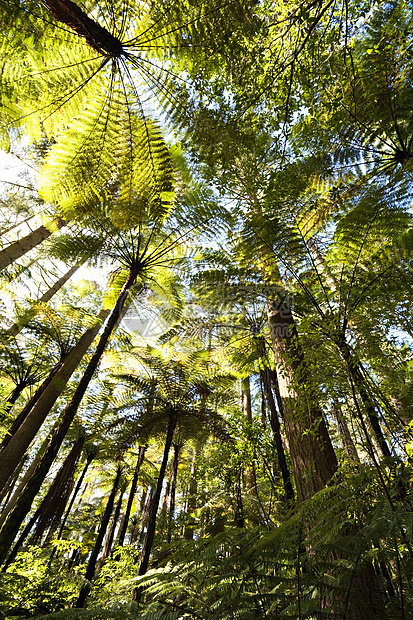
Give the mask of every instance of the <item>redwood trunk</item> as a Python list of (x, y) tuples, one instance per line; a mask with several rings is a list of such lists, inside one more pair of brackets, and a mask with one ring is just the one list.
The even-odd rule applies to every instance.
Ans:
[(290, 309), (283, 304), (278, 307), (268, 300), (267, 306), (269, 326), (276, 363), (280, 394), (284, 413), (285, 431), (289, 447), (298, 500), (302, 501), (311, 497), (325, 486), (337, 470), (337, 461), (322, 413), (311, 387), (311, 374), (306, 364)]

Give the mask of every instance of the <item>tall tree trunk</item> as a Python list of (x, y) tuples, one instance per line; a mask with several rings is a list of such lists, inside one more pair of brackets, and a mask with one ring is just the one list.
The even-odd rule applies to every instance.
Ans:
[[(0, 531), (8, 515), (14, 507), (17, 501), (22, 493), (28, 482), (32, 477), (46, 450), (50, 439), (50, 433), (43, 441), (32, 462), (23, 476), (12, 496), (3, 510), (0, 516)], [(58, 427), (55, 425), (53, 431)]]
[(38, 301), (44, 303), (46, 303), (59, 291), (81, 266), (81, 263), (74, 265), (68, 269), (68, 271), (61, 276), (46, 292), (42, 294)]
[(348, 426), (345, 419), (340, 405), (337, 400), (333, 400), (333, 415), (336, 421), (338, 432), (341, 439), (342, 444), (343, 448), (349, 457), (356, 462), (360, 462), (356, 447), (351, 436)]
[(170, 543), (172, 534), (172, 525), (174, 517), (175, 509), (176, 486), (180, 451), (182, 446), (178, 444), (174, 444), (174, 457), (172, 467), (172, 472), (170, 488), (170, 499), (169, 514), (168, 523), (167, 542)]
[(96, 573), (99, 573), (104, 564), (106, 559), (110, 553), (113, 543), (115, 531), (118, 523), (124, 494), (121, 490), (119, 497), (113, 516), (111, 525), (107, 536), (102, 554), (99, 560), (98, 565), (96, 569)]
[(124, 518), (121, 525), (118, 542), (119, 546), (123, 546), (124, 541), (128, 525), (132, 507), (134, 498), (136, 491), (138, 479), (139, 474), (141, 466), (143, 462), (145, 453), (147, 446), (139, 446), (139, 450), (138, 457), (132, 481), (125, 513)]
[(123, 53), (123, 47), (120, 40), (106, 29), (86, 15), (75, 3), (70, 0), (40, 0), (53, 17), (70, 28), (80, 36), (85, 38), (86, 41), (93, 49), (110, 57), (120, 57)]
[(44, 479), (50, 468), (77, 412), (78, 408), (97, 367), (112, 333), (122, 318), (127, 307), (126, 301), (141, 266), (137, 264), (130, 272), (116, 303), (110, 315), (95, 351), (83, 375), (71, 400), (65, 408), (60, 418), (57, 429), (52, 438), (44, 455), (33, 476), (9, 517), (0, 532), (0, 563), (2, 563), (15, 536), (21, 524), (28, 513), (35, 496), (38, 492)]
[[(73, 266), (46, 291), (37, 301), (44, 303), (47, 303), (64, 285), (80, 267), (82, 263), (80, 263)], [(18, 322), (14, 323), (7, 331), (8, 334), (15, 336), (20, 333), (25, 326), (29, 323), (36, 314), (36, 310), (32, 308), (27, 310), (19, 319)]]
[[(116, 494), (122, 473), (122, 468), (118, 466), (116, 475), (111, 492), (105, 510), (94, 547), (94, 548), (89, 559), (85, 575), (85, 580), (91, 582), (94, 576), (95, 572), (96, 563), (109, 522), (112, 513)], [(77, 600), (74, 606), (76, 608), (83, 608), (85, 602), (88, 594), (91, 588), (91, 584), (85, 584), (81, 589)]]
[[(253, 419), (252, 412), (252, 406), (250, 386), (250, 377), (248, 376), (243, 378), (241, 382), (242, 398), (242, 408), (245, 415), (249, 424), (252, 424)], [(252, 489), (256, 494), (257, 490), (257, 486), (254, 466), (246, 468), (246, 482), (247, 490), (249, 493)]]
[[(4, 269), (52, 235), (52, 231), (48, 228), (44, 226), (41, 226), (24, 237), (16, 241), (0, 251), (0, 271)], [(59, 229), (62, 228), (65, 224), (64, 220), (58, 219), (52, 224)]]
[(3, 439), (0, 445), (0, 458), (3, 451), (22, 424), (40, 397), (44, 392), (58, 372), (62, 365), (63, 360), (60, 360), (51, 370), (48, 375), (36, 391), (35, 393), (15, 419)]
[(28, 535), (34, 524), (38, 521), (36, 530), (31, 540), (31, 544), (36, 544), (38, 539), (42, 537), (47, 528), (54, 525), (60, 520), (73, 485), (73, 477), (78, 461), (80, 457), (85, 439), (81, 436), (73, 446), (55, 477), (40, 505), (19, 537), (3, 567), (3, 571), (13, 562), (21, 546)]
[(138, 576), (146, 573), (148, 566), (155, 533), (156, 519), (162, 488), (170, 450), (177, 421), (177, 413), (172, 409), (169, 414), (167, 433), (164, 450), (163, 458), (158, 476), (157, 485), (150, 505), (148, 519), (147, 530), (141, 554), (141, 558), (138, 572)]
[(337, 470), (337, 460), (321, 410), (311, 387), (311, 376), (300, 345), (293, 317), (289, 308), (283, 303), (277, 304), (268, 300), (267, 308), (270, 331), (277, 369), (280, 393), (284, 413), (285, 431), (290, 450), (291, 462), (297, 490), (297, 497), (300, 502), (311, 497), (325, 486)]
[(196, 508), (197, 480), (198, 461), (200, 452), (200, 443), (195, 446), (191, 468), (190, 480), (188, 489), (186, 523), (184, 531), (184, 539), (189, 540), (193, 540), (193, 528), (188, 523), (188, 519), (193, 512)]
[(260, 371), (270, 414), (270, 422), (277, 454), (278, 464), (282, 476), (285, 496), (286, 501), (294, 501), (294, 492), (286, 459), (282, 438), (280, 424), (271, 387), (272, 383), (271, 378), (271, 371), (266, 365), (263, 370)]
[(83, 448), (86, 438), (82, 436), (77, 439), (62, 465), (41, 505), (41, 510), (34, 534), (31, 540), (32, 544), (37, 544), (37, 541), (42, 538), (48, 527), (49, 529), (46, 539), (46, 545), (54, 531), (60, 523), (74, 485), (74, 476)]
[(375, 404), (370, 396), (362, 370), (359, 362), (355, 359), (350, 347), (342, 336), (336, 343), (347, 366), (349, 376), (353, 383), (359, 394), (372, 429), (374, 433), (381, 451), (384, 457), (392, 457), (391, 452), (384, 437), (379, 421)]
[(102, 323), (109, 314), (110, 310), (104, 309), (99, 312), (99, 320), (96, 325), (85, 332), (57, 369), (55, 368), (33, 397), (32, 408), (26, 407), (26, 415), (12, 436), (8, 433), (7, 442), (0, 454), (0, 489), (2, 489), (25, 452), (33, 440), (54, 404), (63, 391), (66, 385), (98, 333)]

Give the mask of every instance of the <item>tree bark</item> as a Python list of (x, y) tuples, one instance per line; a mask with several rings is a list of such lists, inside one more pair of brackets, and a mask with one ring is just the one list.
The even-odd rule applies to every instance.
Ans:
[(367, 388), (364, 376), (359, 363), (354, 357), (348, 344), (342, 336), (336, 343), (344, 360), (346, 363), (349, 375), (355, 386), (359, 394), (372, 429), (376, 438), (381, 451), (384, 457), (391, 457), (392, 455), (383, 434), (379, 421), (375, 405), (371, 398)]
[(175, 505), (176, 487), (179, 459), (181, 445), (174, 444), (174, 457), (172, 467), (172, 472), (170, 488), (170, 499), (169, 514), (168, 525), (167, 542), (170, 543), (172, 534), (172, 526), (175, 510)]
[(7, 437), (8, 441), (0, 454), (0, 490), (4, 486), (20, 460), (36, 435), (54, 404), (65, 388), (71, 376), (76, 369), (101, 328), (101, 324), (109, 314), (110, 310), (104, 309), (99, 314), (99, 322), (93, 327), (88, 329), (81, 337), (78, 342), (68, 354), (58, 369), (54, 369), (33, 398), (32, 407), (26, 406), (27, 415), (13, 435)]
[[(0, 271), (4, 270), (8, 266), (41, 243), (46, 239), (52, 235), (52, 231), (45, 226), (41, 226), (24, 237), (16, 241), (0, 251)], [(54, 222), (54, 224), (58, 229), (62, 228), (66, 223), (60, 219)]]
[(270, 416), (270, 422), (277, 454), (278, 464), (282, 476), (285, 496), (286, 501), (291, 502), (294, 500), (294, 492), (286, 459), (281, 432), (281, 428), (275, 404), (271, 387), (271, 373), (269, 368), (265, 366), (263, 370), (260, 371), (267, 400)]
[(111, 525), (106, 540), (102, 554), (99, 560), (98, 565), (96, 569), (96, 574), (98, 574), (103, 566), (106, 559), (110, 553), (113, 543), (115, 531), (117, 526), (121, 509), (124, 493), (121, 491), (113, 516)]
[(360, 462), (356, 447), (351, 436), (348, 426), (344, 417), (339, 403), (334, 399), (333, 406), (333, 414), (336, 421), (338, 432), (340, 436), (343, 448), (348, 456), (349, 457), (356, 462)]
[(50, 468), (77, 412), (78, 408), (102, 356), (112, 333), (122, 318), (127, 306), (126, 301), (140, 268), (140, 264), (135, 264), (131, 270), (107, 322), (95, 351), (83, 375), (71, 400), (65, 408), (62, 414), (56, 430), (40, 463), (22, 495), (0, 532), (0, 563), (4, 561), (8, 549), (25, 517), (29, 511), (32, 503), (42, 483)]
[(28, 535), (34, 524), (38, 521), (37, 527), (30, 544), (36, 544), (38, 539), (40, 538), (49, 526), (53, 526), (60, 518), (63, 512), (73, 484), (73, 476), (85, 441), (83, 437), (80, 437), (73, 446), (55, 477), (40, 505), (24, 529), (13, 548), (3, 567), (3, 572), (14, 560), (21, 546)]
[(177, 413), (171, 409), (169, 416), (167, 432), (163, 457), (158, 477), (156, 489), (153, 495), (149, 510), (147, 530), (142, 550), (140, 563), (138, 571), (138, 575), (142, 575), (146, 573), (148, 566), (155, 533), (156, 519), (162, 488), (170, 450), (177, 421)]
[(43, 5), (51, 14), (55, 19), (66, 25), (79, 35), (85, 39), (89, 46), (99, 52), (114, 58), (119, 57), (124, 53), (121, 41), (104, 28), (87, 16), (75, 3), (70, 0), (39, 0)]
[(134, 473), (129, 494), (128, 501), (123, 521), (122, 522), (119, 535), (119, 540), (118, 542), (119, 546), (123, 546), (124, 541), (128, 525), (132, 507), (134, 498), (136, 491), (138, 478), (141, 466), (143, 462), (145, 453), (147, 446), (139, 446), (139, 450), (138, 457)]
[[(86, 569), (85, 578), (88, 582), (91, 582), (94, 576), (95, 572), (96, 563), (109, 522), (112, 513), (116, 494), (122, 473), (122, 468), (118, 465), (116, 475), (111, 492), (105, 510), (99, 530), (97, 538)], [(77, 600), (74, 606), (76, 608), (83, 608), (85, 602), (91, 588), (91, 584), (87, 582), (81, 589)]]
[(284, 303), (277, 304), (268, 300), (267, 309), (271, 338), (276, 362), (280, 393), (284, 413), (285, 431), (289, 447), (298, 500), (302, 501), (311, 497), (325, 486), (337, 470), (337, 460), (321, 410), (311, 387), (311, 376), (299, 342), (294, 320), (290, 310)]
[[(198, 443), (195, 447), (192, 461), (190, 479), (188, 491), (186, 521), (187, 521), (191, 514), (196, 508), (197, 481), (198, 459), (199, 459), (200, 447)], [(184, 539), (188, 540), (192, 540), (194, 531), (192, 527), (187, 524), (186, 523), (184, 531)]]

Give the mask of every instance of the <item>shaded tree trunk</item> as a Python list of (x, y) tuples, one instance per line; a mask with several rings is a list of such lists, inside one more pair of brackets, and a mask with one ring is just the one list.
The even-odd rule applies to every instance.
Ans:
[[(241, 384), (242, 396), (242, 409), (248, 421), (251, 425), (253, 420), (252, 413), (252, 406), (250, 386), (250, 377), (248, 376), (242, 380)], [(247, 491), (255, 490), (253, 491), (257, 494), (257, 486), (254, 466), (252, 467), (248, 466), (246, 469), (246, 483)]]
[(337, 470), (337, 460), (321, 410), (311, 387), (311, 376), (300, 345), (293, 317), (289, 308), (284, 303), (276, 304), (268, 300), (267, 308), (271, 339), (277, 367), (280, 395), (284, 413), (285, 431), (289, 447), (298, 500), (303, 501), (313, 495), (325, 486)]
[(170, 499), (169, 514), (168, 525), (167, 542), (170, 543), (172, 534), (172, 525), (174, 517), (175, 509), (175, 505), (176, 487), (179, 459), (181, 445), (174, 444), (174, 457), (172, 467), (172, 472), (170, 488)]
[(270, 414), (270, 422), (277, 454), (278, 465), (281, 472), (283, 482), (285, 497), (287, 501), (294, 501), (294, 492), (291, 480), (284, 449), (281, 432), (281, 428), (276, 407), (275, 404), (271, 387), (271, 376), (270, 369), (265, 366), (263, 370), (260, 371)]
[[(190, 479), (188, 491), (186, 519), (188, 523), (188, 517), (193, 513), (196, 508), (197, 483), (197, 478), (198, 462), (200, 451), (200, 446), (198, 443), (195, 447), (192, 461)], [(188, 540), (192, 540), (194, 531), (192, 527), (186, 523), (184, 531), (184, 539)]]
[(73, 485), (73, 478), (76, 467), (81, 454), (84, 442), (84, 437), (80, 437), (73, 446), (60, 469), (56, 475), (48, 491), (37, 510), (29, 521), (16, 543), (3, 567), (3, 572), (14, 560), (18, 551), (34, 525), (38, 521), (37, 527), (30, 544), (36, 544), (39, 538), (42, 537), (47, 528), (56, 526), (62, 515), (67, 501)]
[(113, 543), (115, 531), (118, 523), (123, 499), (124, 493), (121, 491), (114, 513), (109, 531), (106, 540), (102, 554), (99, 560), (98, 565), (96, 569), (96, 573), (99, 573), (104, 564), (106, 559), (110, 553)]
[[(109, 522), (112, 513), (116, 494), (122, 473), (122, 468), (118, 466), (116, 475), (111, 492), (105, 510), (99, 530), (97, 538), (86, 569), (85, 578), (87, 581), (91, 582), (95, 573), (96, 563)], [(74, 605), (75, 608), (83, 608), (85, 602), (92, 586), (88, 583), (81, 587), (78, 599)]]
[(336, 343), (344, 360), (346, 363), (349, 375), (360, 396), (364, 409), (381, 451), (384, 457), (392, 457), (391, 452), (384, 437), (379, 421), (376, 408), (366, 386), (366, 381), (359, 362), (355, 359), (350, 347), (342, 336)]
[(170, 450), (177, 421), (177, 416), (176, 412), (172, 410), (169, 414), (168, 427), (164, 450), (163, 458), (158, 476), (157, 485), (151, 501), (149, 509), (147, 530), (142, 550), (140, 563), (138, 571), (138, 575), (142, 575), (146, 573), (148, 566), (155, 533), (156, 519), (162, 488)]
[(333, 406), (333, 415), (336, 421), (338, 432), (341, 439), (342, 444), (343, 448), (349, 457), (356, 462), (360, 462), (356, 447), (351, 436), (349, 429), (343, 414), (339, 403), (334, 399)]
[(139, 450), (138, 457), (132, 481), (125, 513), (121, 526), (119, 536), (119, 540), (118, 542), (119, 546), (123, 546), (124, 541), (128, 525), (132, 507), (134, 498), (136, 491), (138, 478), (141, 466), (143, 462), (145, 453), (147, 446), (139, 446)]

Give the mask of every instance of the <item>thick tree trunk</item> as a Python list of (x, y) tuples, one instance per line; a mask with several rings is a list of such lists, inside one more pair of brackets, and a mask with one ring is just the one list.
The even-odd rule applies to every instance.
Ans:
[[(116, 475), (112, 489), (105, 510), (99, 530), (97, 538), (86, 569), (85, 578), (88, 582), (91, 582), (95, 573), (96, 563), (109, 522), (112, 513), (116, 494), (122, 473), (122, 468), (118, 466)], [(91, 588), (90, 583), (83, 585), (80, 591), (79, 596), (74, 606), (76, 608), (83, 608), (85, 602)]]
[(281, 432), (281, 428), (275, 403), (271, 387), (271, 372), (268, 367), (264, 367), (264, 369), (260, 371), (270, 414), (270, 422), (277, 454), (278, 464), (282, 476), (285, 496), (286, 501), (294, 501), (294, 492), (291, 480), (284, 449)]
[(73, 477), (83, 446), (85, 439), (82, 437), (76, 441), (54, 479), (48, 491), (37, 510), (28, 523), (19, 537), (3, 567), (3, 571), (13, 562), (20, 548), (36, 521), (38, 522), (35, 532), (29, 544), (36, 544), (38, 539), (42, 537), (47, 528), (51, 527), (59, 521), (64, 509), (73, 485)]
[[(0, 531), (9, 513), (14, 507), (17, 501), (34, 473), (44, 454), (48, 445), (50, 437), (48, 435), (41, 445), (34, 458), (18, 485), (12, 496), (3, 510), (0, 516)], [(54, 428), (56, 428), (56, 424)]]
[(85, 332), (57, 369), (55, 368), (33, 397), (32, 407), (25, 407), (27, 414), (11, 437), (10, 432), (4, 441), (4, 446), (0, 455), (0, 490), (4, 486), (20, 460), (36, 435), (54, 404), (65, 388), (67, 383), (100, 330), (102, 322), (108, 315), (110, 311), (104, 308), (99, 314), (99, 321), (96, 325)]
[(169, 414), (168, 426), (163, 457), (158, 477), (156, 489), (153, 495), (149, 510), (147, 530), (142, 550), (139, 568), (138, 575), (143, 575), (147, 571), (155, 533), (156, 520), (162, 488), (170, 450), (177, 421), (177, 416), (176, 412), (172, 410)]
[(311, 376), (298, 340), (298, 335), (290, 309), (284, 304), (278, 306), (273, 302), (268, 301), (267, 306), (269, 326), (277, 369), (280, 393), (284, 414), (285, 431), (289, 447), (298, 500), (303, 501), (312, 496), (326, 485), (337, 470), (337, 460), (321, 410), (311, 387)]
[[(0, 252), (0, 271), (6, 268), (15, 261), (44, 241), (46, 239), (52, 235), (52, 231), (44, 226), (40, 226), (40, 227), (19, 240), (11, 244)], [(64, 221), (60, 219), (53, 223), (58, 229), (66, 225)]]
[(143, 462), (146, 449), (147, 446), (139, 446), (139, 450), (138, 457), (133, 477), (129, 494), (128, 501), (124, 517), (121, 525), (118, 542), (119, 546), (123, 546), (124, 541), (128, 525), (132, 507), (134, 498), (136, 491), (138, 479), (139, 474), (141, 466)]
[(111, 57), (119, 57), (124, 53), (121, 41), (104, 28), (87, 16), (75, 3), (70, 0), (39, 0), (55, 19), (66, 25), (79, 35), (85, 39), (89, 46), (99, 52)]

